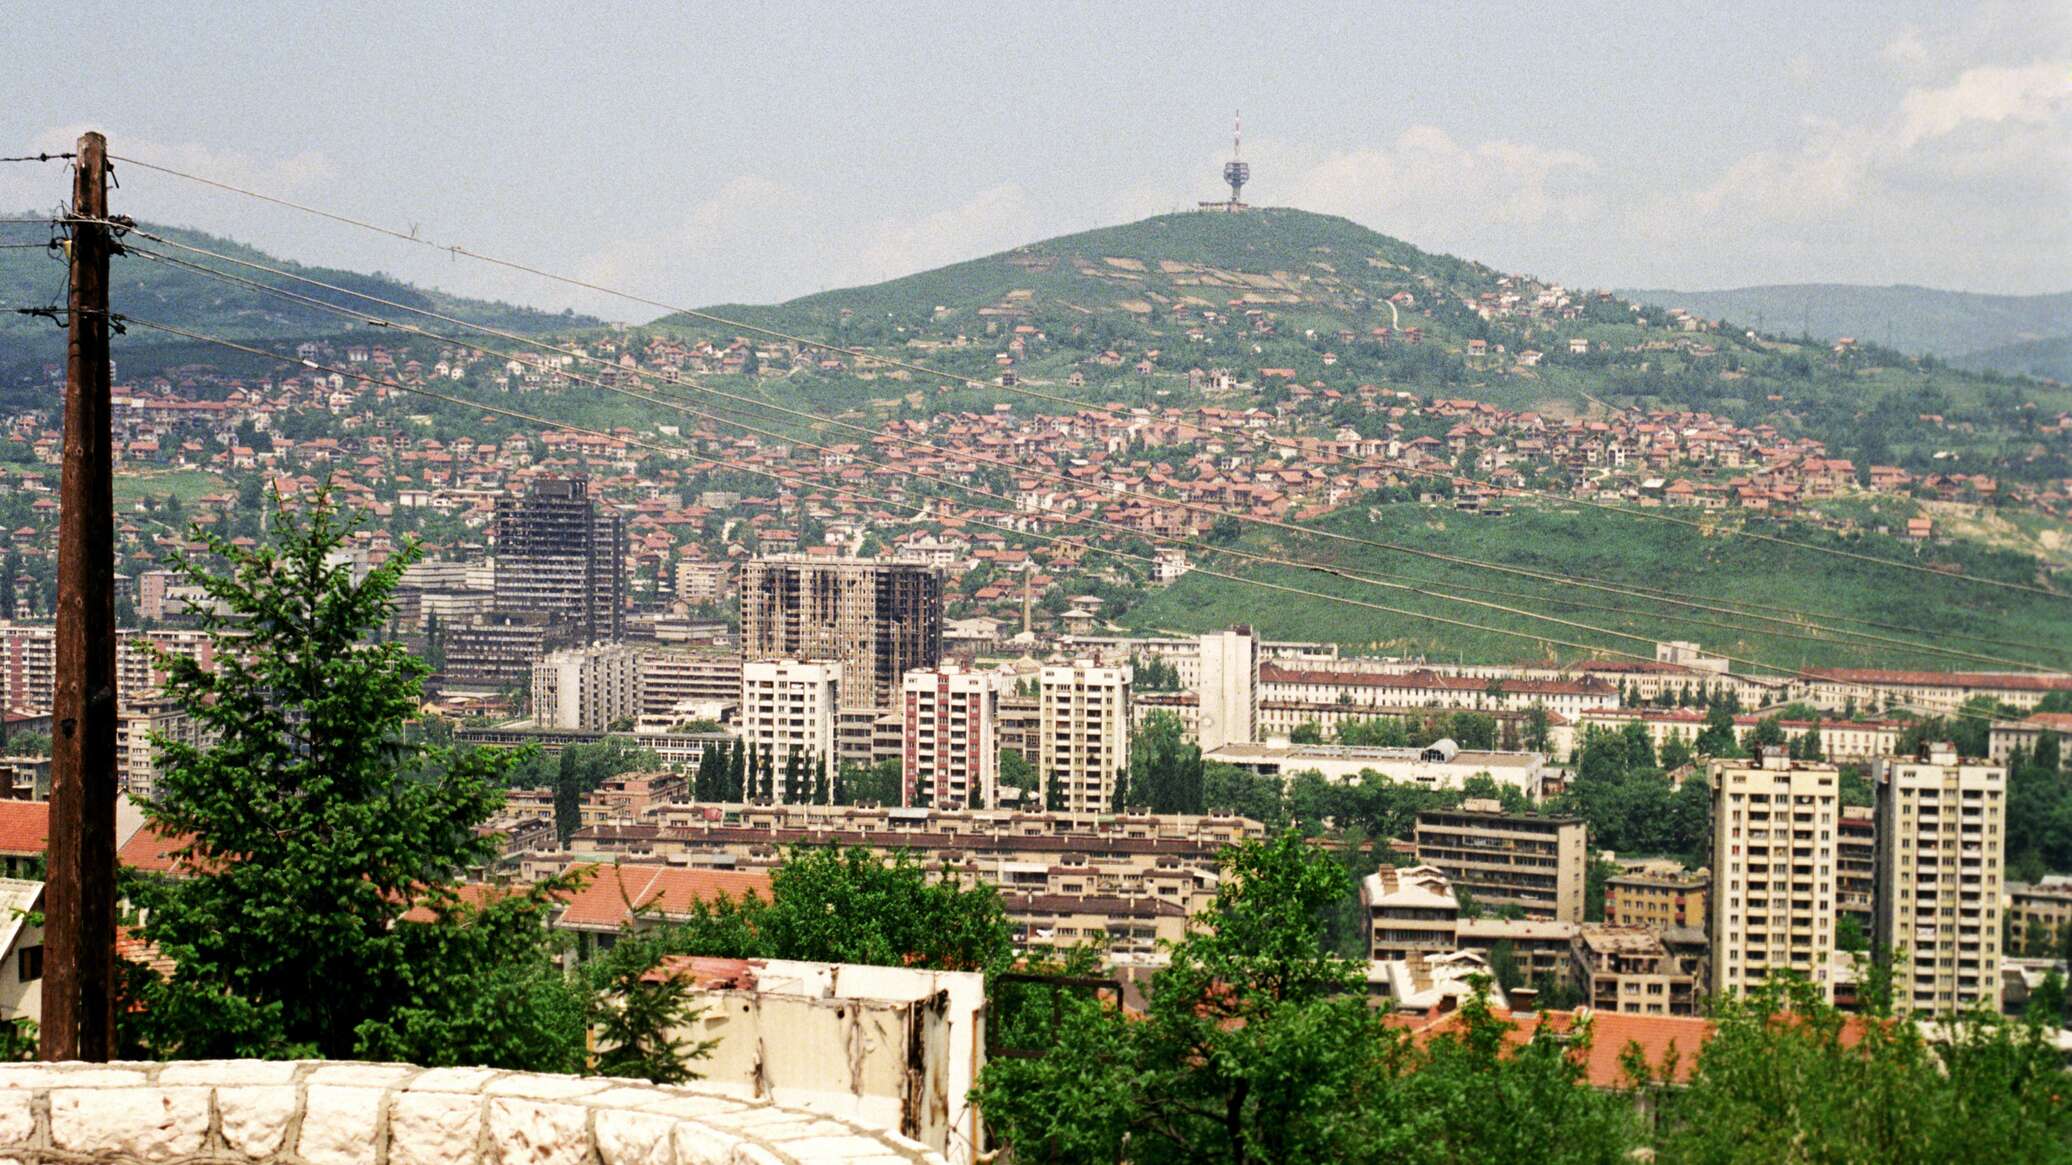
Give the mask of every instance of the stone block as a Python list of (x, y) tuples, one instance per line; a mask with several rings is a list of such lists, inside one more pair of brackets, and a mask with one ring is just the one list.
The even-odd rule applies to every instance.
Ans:
[(339, 1084), (312, 1084), (306, 1087), (305, 1111), (296, 1147), (297, 1154), (309, 1165), (374, 1165), (385, 1094), (381, 1088)]
[(0, 1145), (14, 1145), (31, 1140), (35, 1134), (34, 1095), (33, 1091), (0, 1085), (5, 1090), (0, 1092)]
[(253, 1159), (269, 1157), (280, 1151), (300, 1103), (299, 1090), (291, 1084), (232, 1084), (216, 1089), (216, 1102), (222, 1135), (229, 1148)]
[(248, 1085), (284, 1085), (293, 1083), (302, 1065), (293, 1061), (194, 1060), (169, 1062), (161, 1069), (156, 1082), (163, 1086), (182, 1085), (204, 1085), (221, 1087)]
[(51, 1092), (51, 1132), (54, 1148), (133, 1162), (162, 1161), (196, 1154), (202, 1149), (210, 1123), (209, 1089), (197, 1087), (156, 1088), (146, 1087), (82, 1088), (58, 1087)]
[(716, 1129), (693, 1123), (679, 1123), (672, 1132), (678, 1165), (735, 1165), (735, 1152), (743, 1143), (740, 1138)]
[(394, 1099), (390, 1112), (389, 1165), (452, 1165), (476, 1161), (483, 1105), (477, 1097), (465, 1094), (405, 1092)]
[(671, 1131), (677, 1122), (665, 1116), (635, 1111), (598, 1109), (594, 1116), (596, 1144), (604, 1165), (672, 1165), (673, 1159)]
[(500, 1097), (490, 1100), (487, 1118), (491, 1160), (496, 1165), (585, 1165), (590, 1156), (591, 1140), (588, 1130), (589, 1109), (579, 1106), (519, 1097)]

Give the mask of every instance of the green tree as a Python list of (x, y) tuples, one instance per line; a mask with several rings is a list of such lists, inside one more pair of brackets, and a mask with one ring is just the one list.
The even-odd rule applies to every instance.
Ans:
[[(203, 534), (223, 572), (176, 553), (172, 566), (211, 599), (196, 614), (216, 646), (211, 670), (182, 655), (160, 655), (166, 694), (200, 725), (206, 745), (158, 738), (164, 769), (145, 816), (160, 833), (189, 839), (180, 851), (190, 876), (139, 878), (133, 891), (144, 935), (173, 960), (173, 973), (144, 982), (134, 1035), (160, 1056), (351, 1056), (437, 1028), (475, 1063), (566, 1068), (578, 1032), (552, 1004), (543, 894), (513, 896), (491, 908), (458, 909), (452, 891), (462, 871), (493, 858), (495, 841), (478, 829), (501, 804), (500, 784), (511, 754), (431, 745), (406, 729), (418, 711), (424, 667), (398, 644), (371, 637), (393, 615), (393, 587), (417, 553), (409, 546), (356, 584), (337, 554), (353, 529), (321, 491), (301, 516), (278, 514), (275, 542), (248, 549)], [(495, 999), (541, 1003), (497, 1018), (495, 1030), (464, 987), (498, 987)], [(430, 905), (426, 922), (403, 920), (418, 902)]]
[(1289, 831), (1270, 841), (1243, 843), (1224, 852), (1217, 895), (1201, 923), (1170, 949), (1171, 963), (1153, 982), (1144, 1018), (1126, 1021), (1113, 1007), (1081, 1000), (1066, 1014), (1055, 1049), (1039, 1059), (993, 1060), (982, 1073), (978, 1096), (990, 1123), (1021, 1160), (1060, 1162), (1347, 1162), (1387, 1160), (1402, 1146), (1390, 1130), (1392, 1067), (1404, 1044), (1364, 1002), (1358, 964), (1326, 953), (1319, 918), (1352, 888), (1339, 864)]
[(597, 987), (590, 1013), (597, 1040), (595, 1071), (597, 1075), (641, 1079), (660, 1084), (675, 1084), (698, 1078), (688, 1061), (709, 1057), (718, 1040), (691, 1040), (681, 1035), (704, 1011), (691, 998), (691, 984), (683, 974), (670, 972), (659, 954), (630, 931), (622, 934), (619, 942), (589, 968)]
[(1778, 982), (1745, 996), (1714, 1001), (1715, 1032), (1699, 1054), (1687, 1087), (1664, 1095), (1658, 1160), (1698, 1165), (1799, 1161), (1926, 1163), (1935, 1162), (2063, 1162), (2072, 1143), (2072, 1091), (2044, 1026), (1978, 1013), (1936, 1033), (1947, 1038), (1932, 1045), (1915, 1022), (1842, 1016), (1805, 982)]
[(1733, 714), (1727, 704), (1714, 704), (1707, 712), (1705, 726), (1694, 742), (1695, 752), (1706, 757), (1735, 757), (1740, 755), (1739, 744), (1734, 731)]
[(1199, 813), (1203, 811), (1203, 764), (1199, 745), (1187, 739), (1185, 730), (1177, 717), (1163, 711), (1152, 714), (1132, 737), (1128, 784), (1129, 806), (1118, 804), (1117, 809), (1141, 806), (1157, 813)]

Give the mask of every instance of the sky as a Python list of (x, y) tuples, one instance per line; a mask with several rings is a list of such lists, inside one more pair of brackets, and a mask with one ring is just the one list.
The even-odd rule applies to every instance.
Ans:
[[(18, 8), (0, 15), (0, 155), (67, 147), (83, 128), (102, 129), (115, 153), (166, 164), (681, 306), (768, 301), (881, 279), (1220, 197), (1234, 111), (1243, 111), (1248, 202), (1340, 214), (1413, 244), (1580, 286), (1715, 288), (1790, 282), (1904, 283), (2001, 294), (2072, 290), (2072, 3), (1403, 4), (566, 4), (167, 3)], [(115, 211), (227, 235), (304, 262), (383, 272), (463, 293), (642, 320), (655, 310), (480, 264), (120, 165)], [(0, 211), (51, 207), (70, 190), (61, 166), (0, 164)]]

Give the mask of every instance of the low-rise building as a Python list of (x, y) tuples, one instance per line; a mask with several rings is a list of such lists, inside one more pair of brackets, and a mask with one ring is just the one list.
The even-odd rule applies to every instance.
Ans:
[(1457, 809), (1425, 811), (1416, 816), (1412, 844), (1418, 862), (1441, 870), (1456, 887), (1469, 893), (1476, 904), (1485, 908), (1517, 907), (1528, 917), (1582, 922), (1587, 845), (1585, 824), (1579, 818), (1504, 813), (1495, 801), (1469, 800)]
[(1687, 960), (1673, 954), (1658, 932), (1640, 927), (1585, 925), (1574, 935), (1570, 958), (1576, 995), (1595, 1011), (1656, 1015), (1695, 1015), (1699, 985), (1697, 969)]
[(2072, 875), (2047, 875), (2036, 883), (2009, 883), (2007, 887), (2007, 911), (2010, 953), (2022, 955), (2034, 952), (2060, 958), (2072, 957)]
[(1316, 771), (1330, 781), (1343, 783), (1369, 771), (1397, 782), (1436, 790), (1459, 791), (1473, 777), (1487, 775), (1500, 786), (1512, 788), (1538, 801), (1560, 789), (1560, 770), (1552, 767), (1543, 753), (1464, 750), (1451, 740), (1441, 740), (1422, 747), (1410, 748), (1283, 743), (1232, 743), (1205, 753), (1203, 760), (1229, 764), (1263, 776), (1289, 776), (1299, 772)]
[(1604, 921), (1607, 926), (1636, 927), (1658, 932), (1681, 928), (1703, 929), (1707, 924), (1707, 907), (1712, 878), (1709, 871), (1636, 871), (1606, 878)]
[(1407, 958), (1412, 955), (1446, 954), (1456, 949), (1461, 908), (1442, 870), (1422, 865), (1406, 867), (1384, 867), (1361, 882), (1361, 903), (1369, 924), (1369, 959), (1383, 961)]

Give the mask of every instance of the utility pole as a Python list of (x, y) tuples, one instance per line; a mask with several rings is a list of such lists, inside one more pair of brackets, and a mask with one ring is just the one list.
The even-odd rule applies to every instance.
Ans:
[(108, 1061), (114, 1047), (116, 650), (114, 625), (109, 282), (110, 234), (97, 220), (106, 220), (107, 155), (104, 136), (92, 131), (78, 139), (72, 207), (66, 396), (62, 464), (51, 791), (48, 836), (41, 1055), (47, 1060)]

